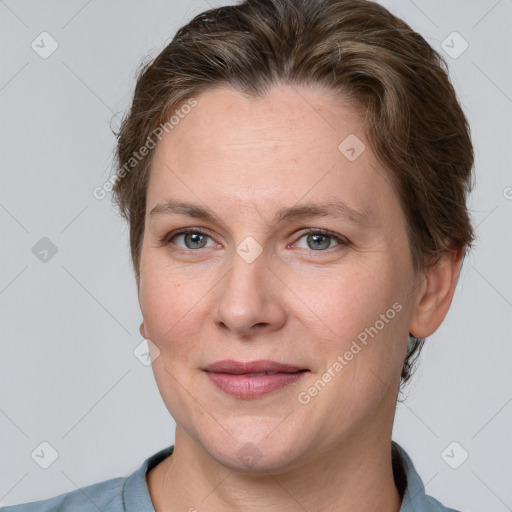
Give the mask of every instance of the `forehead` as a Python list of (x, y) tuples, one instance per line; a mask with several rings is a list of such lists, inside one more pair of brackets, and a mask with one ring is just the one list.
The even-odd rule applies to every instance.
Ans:
[(196, 98), (197, 106), (188, 113), (169, 135), (175, 142), (197, 152), (227, 149), (258, 152), (268, 148), (273, 149), (305, 144), (309, 147), (318, 147), (332, 144), (332, 149), (337, 149), (339, 142), (350, 133), (357, 132), (364, 138), (363, 120), (347, 99), (334, 100), (334, 93), (304, 86), (279, 85), (272, 88), (269, 93), (255, 97), (250, 97), (229, 86), (221, 86), (205, 91)]
[(283, 206), (283, 202), (294, 204), (301, 200), (316, 201), (337, 196), (354, 209), (378, 212), (392, 193), (387, 174), (375, 159), (364, 131), (364, 120), (347, 100), (335, 101), (333, 95), (322, 89), (283, 85), (272, 89), (266, 96), (250, 98), (230, 87), (218, 87), (204, 92), (196, 97), (197, 105), (189, 111), (171, 131), (165, 134), (156, 147), (148, 190), (147, 206), (149, 211), (164, 197), (171, 195), (173, 199), (185, 197), (196, 202), (200, 200), (215, 209), (229, 203), (237, 203), (242, 210), (249, 203), (259, 207), (272, 205), (273, 209)]

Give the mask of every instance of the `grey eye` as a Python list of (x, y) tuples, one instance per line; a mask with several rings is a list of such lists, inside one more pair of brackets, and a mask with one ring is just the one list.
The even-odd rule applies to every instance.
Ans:
[(336, 246), (338, 243), (333, 236), (322, 234), (316, 233), (311, 234), (302, 235), (301, 239), (306, 239), (307, 246), (306, 248), (316, 251), (321, 251)]
[[(176, 245), (183, 248), (190, 249), (201, 249), (206, 247), (208, 242), (209, 236), (200, 232), (186, 232), (184, 233), (178, 234), (174, 237)], [(176, 242), (181, 238), (183, 239), (184, 246)]]
[(195, 249), (202, 248), (206, 246), (206, 242), (207, 236), (197, 233), (188, 233), (184, 235), (185, 245), (191, 249)]
[(330, 247), (331, 241), (330, 237), (323, 235), (308, 235), (308, 246), (312, 248), (313, 250), (326, 249)]

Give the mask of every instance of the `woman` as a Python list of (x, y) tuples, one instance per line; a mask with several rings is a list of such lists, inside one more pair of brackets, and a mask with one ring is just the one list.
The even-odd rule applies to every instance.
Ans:
[(179, 30), (172, 42), (139, 75), (131, 109), (121, 126), (118, 143), (118, 167), (110, 182), (117, 202), (130, 227), (130, 243), (142, 315), (141, 334), (148, 340), (155, 377), (165, 405), (177, 423), (175, 444), (150, 457), (132, 476), (106, 481), (50, 499), (5, 510), (199, 511), (270, 510), (449, 511), (427, 495), (407, 453), (390, 439), (399, 386), (407, 381), (423, 341), (439, 327), (450, 306), (464, 254), (474, 238), (466, 206), (474, 157), (469, 129), (440, 56), (416, 32), (376, 3), (358, 0), (248, 0), (237, 6), (216, 8), (201, 14)]

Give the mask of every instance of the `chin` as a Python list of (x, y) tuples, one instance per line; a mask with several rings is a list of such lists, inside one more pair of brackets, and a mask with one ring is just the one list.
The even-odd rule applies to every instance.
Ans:
[(239, 471), (246, 472), (253, 474), (263, 474), (274, 471), (281, 470), (294, 464), (298, 454), (290, 447), (285, 446), (268, 448), (266, 446), (258, 445), (250, 441), (241, 444), (233, 444), (229, 449), (223, 448), (216, 450), (212, 454), (217, 461), (228, 468)]
[(211, 457), (224, 466), (237, 471), (245, 471), (255, 474), (279, 470), (293, 465), (301, 455), (297, 448), (308, 445), (305, 439), (298, 439), (290, 433), (276, 435), (269, 437), (269, 429), (255, 429), (253, 424), (252, 428), (236, 430), (239, 434), (231, 435), (224, 431), (221, 436), (202, 440), (203, 447)]

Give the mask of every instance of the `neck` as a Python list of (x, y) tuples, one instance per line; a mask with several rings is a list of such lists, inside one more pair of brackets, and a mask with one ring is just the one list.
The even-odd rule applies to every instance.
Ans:
[(361, 512), (372, 512), (377, 508), (383, 512), (399, 512), (401, 498), (395, 486), (391, 461), (391, 433), (384, 437), (381, 429), (377, 438), (366, 435), (359, 435), (329, 448), (328, 452), (311, 454), (306, 460), (294, 463), (293, 467), (256, 475), (221, 465), (181, 429), (177, 426), (174, 453), (148, 473), (148, 487), (156, 512), (193, 511), (206, 509), (210, 512), (244, 510), (248, 512), (314, 510), (318, 512), (349, 510)]

